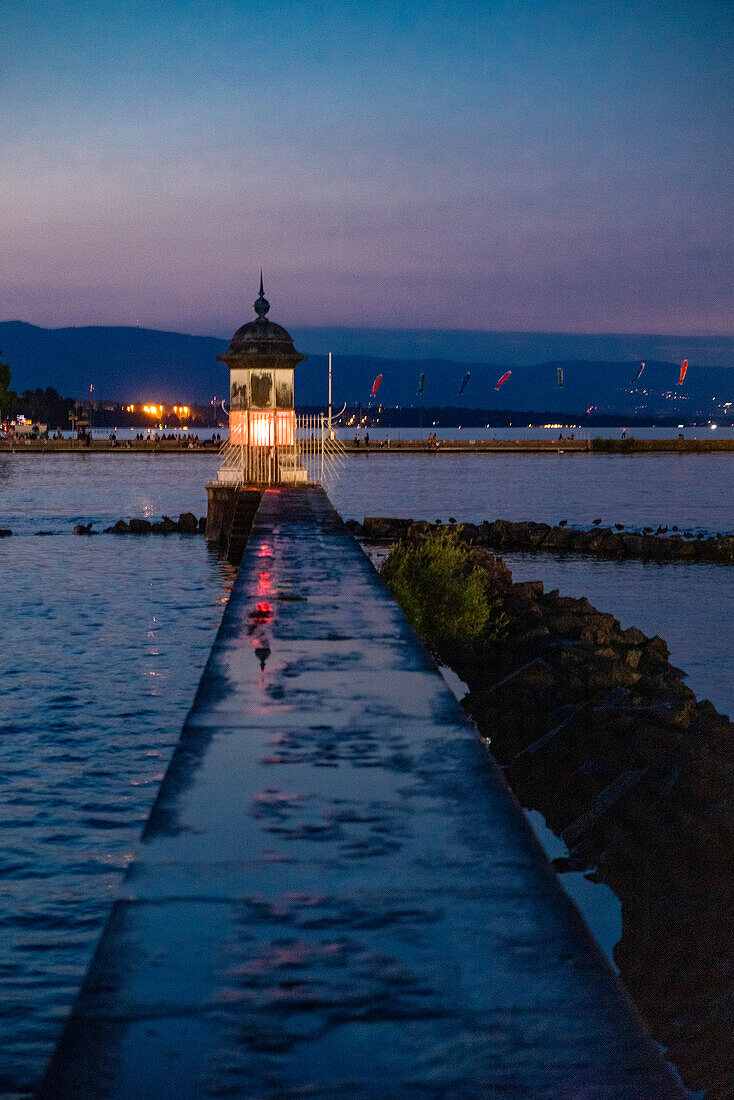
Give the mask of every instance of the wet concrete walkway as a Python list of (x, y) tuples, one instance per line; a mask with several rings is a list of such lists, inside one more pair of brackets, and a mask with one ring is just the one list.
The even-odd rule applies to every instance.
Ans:
[(560, 887), (514, 801), (426, 652), (320, 489), (265, 492), (213, 652), (144, 835), (42, 1088), (40, 1097), (89, 1098), (414, 1098), (465, 1097), (662, 1098), (682, 1095), (638, 1021), (611, 971)]

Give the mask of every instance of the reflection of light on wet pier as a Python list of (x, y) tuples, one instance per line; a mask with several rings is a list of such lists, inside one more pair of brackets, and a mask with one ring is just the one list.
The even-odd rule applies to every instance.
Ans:
[(40, 1097), (263, 1096), (607, 1096), (661, 1098), (681, 1095), (632, 1011), (618, 983), (555, 878), (495, 767), (402, 614), (319, 488), (265, 491), (212, 654), (143, 838), (41, 1092)]

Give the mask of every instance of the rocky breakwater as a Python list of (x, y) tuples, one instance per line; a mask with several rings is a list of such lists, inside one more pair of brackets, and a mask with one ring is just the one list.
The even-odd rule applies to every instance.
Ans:
[[(501, 552), (532, 552), (585, 554), (612, 560), (637, 559), (662, 562), (675, 561), (711, 561), (723, 564), (734, 564), (734, 535), (718, 533), (714, 536), (695, 535), (689, 531), (679, 532), (677, 528), (645, 528), (641, 531), (625, 530), (621, 523), (607, 528), (596, 524), (587, 529), (570, 528), (564, 521), (555, 526), (531, 521), (515, 522), (498, 519), (477, 525), (449, 523), (463, 540)], [(383, 517), (366, 517), (363, 524), (349, 520), (347, 526), (357, 536), (372, 540), (389, 542), (407, 536), (429, 534), (446, 528), (444, 524)]]
[(475, 639), (469, 645), (441, 654), (469, 686), (465, 704), (523, 806), (539, 810), (555, 833), (565, 841), (569, 855), (554, 862), (559, 872), (575, 870), (610, 886), (622, 901), (623, 933), (613, 953), (624, 983), (689, 1089), (704, 1089), (711, 1100), (734, 1096), (734, 726), (707, 701), (698, 701), (678, 668), (670, 664), (667, 643), (634, 627), (623, 630), (619, 622), (587, 601), (544, 591), (542, 582), (514, 583), (507, 567), (484, 548), (470, 548), (472, 563), (483, 572), (488, 595), (501, 606), (506, 621), (502, 637), (489, 642)]
[[(184, 534), (188, 535), (203, 534), (206, 526), (206, 518), (198, 519), (192, 512), (180, 514), (177, 522), (167, 516), (163, 516), (161, 520), (156, 522), (141, 518), (133, 518), (128, 521), (120, 520), (104, 529), (105, 534), (135, 535), (162, 534)], [(73, 533), (77, 535), (89, 535), (98, 534), (93, 529), (93, 523), (74, 525)]]

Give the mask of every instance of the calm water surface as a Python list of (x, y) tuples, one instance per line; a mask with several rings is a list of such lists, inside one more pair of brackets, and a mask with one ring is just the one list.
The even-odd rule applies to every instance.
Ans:
[[(83, 973), (193, 697), (233, 575), (196, 537), (80, 538), (70, 534), (74, 523), (94, 521), (97, 531), (121, 518), (206, 511), (205, 483), (216, 471), (217, 456), (27, 456), (0, 456), (0, 525), (17, 533), (0, 541), (0, 788), (0, 869), (3, 903), (0, 918), (0, 1095), (26, 1095), (42, 1070)], [(585, 524), (596, 517), (633, 526), (660, 523), (707, 531), (734, 529), (730, 497), (734, 456), (373, 456), (349, 459), (331, 497), (344, 516), (387, 515), (479, 521), (499, 517)], [(669, 642), (673, 662), (688, 671), (690, 687), (725, 712), (734, 712), (734, 571), (713, 564), (659, 565), (511, 555), (506, 559), (517, 579), (538, 578), (570, 595), (587, 595), (593, 604)], [(609, 892), (576, 875), (563, 878), (608, 953), (619, 934), (619, 913)], [(560, 850), (535, 815), (538, 832), (556, 855)]]
[[(18, 463), (0, 459), (0, 525), (24, 533), (0, 540), (0, 882), (0, 1095), (27, 1095), (41, 1071), (88, 963), (124, 869), (143, 826), (210, 649), (234, 572), (207, 551), (202, 538), (181, 536), (153, 539), (78, 538), (70, 534), (74, 522), (88, 517), (110, 522), (122, 515), (203, 510), (205, 471), (197, 457), (186, 466), (186, 488), (181, 489), (181, 469), (144, 460), (145, 466), (48, 461), (33, 464), (26, 455)], [(38, 538), (29, 532), (45, 528), (58, 533)]]
[(194, 511), (198, 516), (206, 514), (206, 482), (216, 475), (218, 455), (112, 455), (70, 454), (56, 455), (0, 455), (0, 526), (22, 535), (47, 530), (57, 534), (69, 534), (76, 523), (95, 521), (97, 530), (130, 516), (156, 519), (165, 513), (176, 518), (183, 511)]
[(517, 455), (393, 456), (376, 454), (350, 458), (344, 475), (331, 491), (332, 500), (345, 518), (363, 519), (365, 515), (402, 516), (431, 520), (454, 517), (461, 522), (478, 522), (497, 518), (555, 523), (565, 517), (572, 524), (587, 524), (600, 516), (605, 524), (619, 522), (630, 526), (663, 525), (706, 531), (734, 531), (734, 453), (711, 455)]

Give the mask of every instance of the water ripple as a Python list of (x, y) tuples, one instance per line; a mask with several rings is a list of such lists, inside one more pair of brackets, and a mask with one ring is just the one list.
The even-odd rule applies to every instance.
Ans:
[[(208, 655), (233, 571), (208, 552), (203, 540), (179, 537), (120, 541), (110, 537), (88, 540), (58, 535), (41, 540), (17, 535), (0, 543), (3, 605), (0, 652), (0, 682), (3, 686), (0, 732), (0, 881), (4, 901), (0, 923), (0, 1094), (29, 1095), (42, 1070), (88, 963), (122, 875), (137, 842)], [(44, 496), (55, 475), (39, 468), (35, 496), (27, 484), (22, 491), (29, 510), (22, 523), (29, 529), (48, 525), (30, 516), (31, 504), (49, 511)], [(135, 509), (119, 505), (113, 518)], [(179, 511), (187, 509), (179, 485)], [(8, 525), (19, 527), (17, 515)]]

